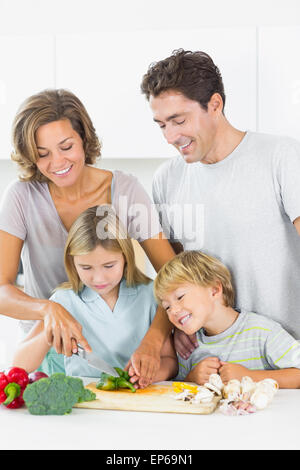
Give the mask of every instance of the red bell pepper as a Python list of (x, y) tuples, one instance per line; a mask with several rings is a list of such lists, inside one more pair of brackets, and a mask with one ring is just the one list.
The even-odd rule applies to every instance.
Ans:
[(0, 403), (4, 404), (8, 408), (13, 409), (21, 407), (24, 403), (23, 397), (23, 393), (26, 387), (29, 382), (28, 374), (24, 369), (16, 367), (11, 367), (6, 373), (0, 372)]

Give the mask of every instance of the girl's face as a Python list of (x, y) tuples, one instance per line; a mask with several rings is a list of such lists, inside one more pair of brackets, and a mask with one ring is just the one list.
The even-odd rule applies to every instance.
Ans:
[(37, 147), (39, 154), (39, 158), (36, 164), (40, 172), (56, 185), (60, 187), (72, 186), (77, 180), (83, 169), (85, 164), (85, 157), (82, 140), (79, 134), (73, 128), (68, 118), (63, 120), (55, 121), (41, 126), (37, 129), (35, 138)]
[(74, 263), (78, 274), (83, 284), (97, 292), (105, 300), (113, 296), (117, 296), (119, 291), (119, 285), (123, 276), (125, 264), (125, 259), (123, 253), (120, 251), (113, 251), (104, 249), (103, 247), (99, 245), (91, 252), (87, 254), (74, 256)]

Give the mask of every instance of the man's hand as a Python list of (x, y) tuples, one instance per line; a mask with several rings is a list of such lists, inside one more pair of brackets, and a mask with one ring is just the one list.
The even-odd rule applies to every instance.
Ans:
[(229, 380), (236, 379), (240, 381), (244, 375), (245, 376), (250, 375), (250, 370), (245, 367), (241, 365), (237, 364), (228, 363), (223, 361), (220, 361), (220, 363), (219, 374), (221, 378), (223, 383), (226, 384)]
[(57, 353), (66, 355), (67, 356), (71, 356), (73, 352), (77, 352), (77, 343), (80, 343), (84, 349), (91, 353), (91, 348), (84, 336), (82, 334), (82, 327), (61, 304), (51, 301), (47, 301), (45, 304), (43, 322), (44, 320), (44, 330), (48, 344), (53, 346)]
[(130, 359), (125, 368), (128, 372), (131, 377), (130, 381), (135, 384), (135, 388), (144, 388), (148, 386), (152, 382), (160, 367), (160, 352), (151, 345), (147, 343), (142, 342), (138, 349), (133, 353)]
[(192, 335), (188, 336), (182, 331), (176, 328), (175, 327), (174, 336), (174, 343), (175, 349), (182, 358), (187, 359), (188, 359), (192, 352), (198, 347), (198, 343), (196, 337), (196, 333)]
[(209, 382), (209, 378), (211, 374), (218, 372), (220, 366), (220, 362), (219, 358), (215, 357), (207, 357), (197, 364), (187, 376), (185, 380), (194, 382), (200, 385), (204, 385), (207, 382)]

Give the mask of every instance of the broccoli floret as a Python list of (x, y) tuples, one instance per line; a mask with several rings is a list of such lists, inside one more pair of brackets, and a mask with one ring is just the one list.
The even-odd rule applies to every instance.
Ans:
[(68, 376), (62, 373), (53, 373), (50, 377), (41, 379), (31, 384), (27, 385), (23, 395), (23, 398), (28, 409), (31, 414), (40, 415), (62, 415), (71, 413), (73, 405), (79, 402), (95, 400), (96, 394), (84, 388), (82, 379)]

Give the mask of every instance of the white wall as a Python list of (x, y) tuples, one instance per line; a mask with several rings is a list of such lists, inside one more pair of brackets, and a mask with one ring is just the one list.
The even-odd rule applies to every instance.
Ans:
[[(56, 36), (82, 35), (86, 38), (105, 33), (112, 34), (149, 32), (155, 46), (155, 52), (159, 50), (158, 36), (163, 50), (174, 32), (198, 30), (201, 38), (198, 49), (204, 49), (211, 38), (217, 48), (224, 38), (220, 32), (223, 28), (233, 31), (251, 32), (251, 39), (254, 49), (254, 74), (249, 87), (254, 83), (253, 107), (251, 124), (256, 130), (300, 136), (300, 61), (298, 52), (300, 44), (300, 0), (225, 0), (217, 0), (209, 2), (202, 0), (79, 0), (0, 0), (0, 123), (0, 142), (9, 140), (9, 124), (7, 117), (7, 102), (10, 108), (8, 112), (15, 113), (17, 104), (26, 97), (18, 95), (27, 82), (29, 87), (34, 85), (36, 77), (29, 74), (38, 66), (42, 71), (38, 84), (42, 89), (57, 82), (56, 62), (57, 46)], [(164, 161), (164, 154), (157, 158), (131, 159), (116, 155), (103, 159), (103, 167), (121, 169), (135, 174), (150, 194), (153, 171)], [(9, 363), (16, 339), (16, 320), (2, 317), (0, 321), (0, 369)], [(0, 161), (0, 196), (11, 179), (17, 177), (16, 168), (9, 160), (7, 151)], [(231, 82), (227, 84), (230, 101), (238, 99), (237, 107), (244, 107), (242, 84)], [(43, 47), (36, 45), (38, 54), (30, 43), (30, 38), (34, 35), (48, 36)], [(71, 54), (79, 70), (84, 57), (75, 55), (71, 45), (64, 52), (66, 61)], [(230, 66), (237, 75), (241, 72), (242, 54), (237, 61), (233, 60)], [(10, 80), (11, 94), (7, 101), (5, 78), (14, 70), (13, 76)], [(85, 71), (87, 89), (93, 81), (88, 67)], [(24, 38), (23, 49), (18, 46), (20, 37)], [(31, 62), (23, 60), (30, 52)], [(97, 57), (98, 64), (101, 71), (101, 60)], [(149, 136), (152, 124), (149, 117)], [(15, 44), (11, 51), (7, 45)], [(160, 135), (156, 145), (161, 145)], [(126, 112), (130, 118), (130, 108)], [(111, 48), (109, 42), (105, 48)], [(63, 55), (59, 61), (65, 61)]]

